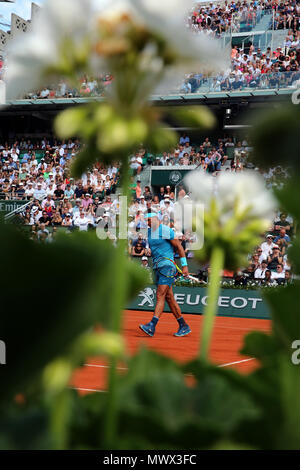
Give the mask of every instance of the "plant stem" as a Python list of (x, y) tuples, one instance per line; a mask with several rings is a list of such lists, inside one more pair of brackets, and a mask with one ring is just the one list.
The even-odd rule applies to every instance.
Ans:
[(208, 290), (208, 301), (204, 313), (204, 321), (202, 335), (202, 339), (200, 349), (200, 358), (205, 361), (209, 360), (208, 359), (208, 355), (214, 323), (214, 319), (216, 315), (217, 311), (220, 288), (221, 272), (224, 266), (224, 253), (223, 249), (219, 247), (215, 247), (213, 250), (211, 260), (211, 269)]
[[(128, 239), (122, 239), (118, 241), (117, 253), (115, 259), (114, 279), (113, 280), (115, 288), (114, 289), (112, 302), (112, 309), (111, 330), (115, 333), (120, 333), (122, 322), (122, 311), (126, 303), (127, 281), (125, 265)], [(113, 449), (116, 444), (117, 422), (117, 364), (118, 360), (115, 358), (111, 358), (110, 365), (108, 383), (108, 396), (105, 426), (105, 448), (109, 449)], [(129, 190), (129, 164), (127, 156), (123, 158), (122, 173), (122, 195), (127, 197)]]

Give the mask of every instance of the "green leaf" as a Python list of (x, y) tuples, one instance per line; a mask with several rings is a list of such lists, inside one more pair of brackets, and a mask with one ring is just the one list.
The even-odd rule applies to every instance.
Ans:
[(92, 168), (96, 161), (100, 160), (108, 162), (111, 156), (102, 155), (102, 157), (96, 147), (96, 142), (92, 141), (88, 141), (84, 148), (77, 154), (71, 165), (71, 173), (74, 178), (81, 178), (83, 174), (88, 170)]
[(265, 365), (274, 365), (274, 361), (276, 360), (276, 355), (279, 349), (278, 345), (272, 336), (258, 331), (255, 331), (250, 333), (245, 337), (243, 346), (240, 352), (244, 355), (255, 358)]
[(1, 408), (0, 435), (0, 450), (34, 450), (51, 448), (51, 439), (47, 427), (47, 417), (46, 410), (41, 408), (40, 403), (32, 405), (23, 407), (21, 407), (15, 404), (8, 404), (5, 408)]
[(283, 289), (277, 290), (274, 292), (267, 292), (265, 296), (272, 308), (273, 330), (274, 335), (280, 346), (285, 349), (286, 353), (290, 355), (291, 347), (291, 343), (295, 340), (300, 338), (300, 325), (299, 316), (300, 294), (299, 284), (298, 281), (295, 285), (288, 286)]
[[(12, 227), (5, 225), (0, 229), (0, 242), (3, 249), (1, 260), (0, 289), (2, 313), (0, 320), (0, 338), (5, 342), (7, 351), (7, 364), (0, 369), (1, 379), (5, 386), (0, 389), (0, 399), (20, 392), (35, 379), (44, 366), (57, 357), (64, 355), (77, 337), (97, 323), (105, 325), (110, 323), (112, 299), (115, 294), (113, 289), (114, 269), (118, 264), (114, 259), (118, 253), (109, 240), (99, 240), (94, 233), (79, 233), (59, 235), (54, 243), (44, 245), (33, 242)], [(131, 287), (131, 293), (142, 286), (144, 281), (142, 268), (140, 281), (137, 269), (134, 273), (136, 287)], [(23, 269), (16, 278), (16, 267), (21, 265)], [(127, 274), (130, 280), (132, 270), (131, 263)]]
[(295, 217), (300, 221), (300, 207), (299, 202), (300, 194), (300, 190), (298, 178), (293, 178), (287, 182), (283, 188), (279, 190), (275, 190), (275, 194), (284, 209), (288, 211), (289, 214)]
[(175, 148), (177, 143), (177, 133), (172, 130), (163, 128), (161, 125), (157, 125), (150, 129), (150, 133), (148, 138), (145, 142), (145, 146), (149, 149), (149, 151), (154, 153), (171, 150)]
[(179, 124), (188, 126), (189, 127), (193, 127), (199, 129), (209, 129), (213, 128), (216, 124), (216, 119), (213, 113), (205, 106), (194, 106), (192, 107), (184, 107), (176, 109), (170, 110), (172, 117), (173, 115)]
[(243, 419), (253, 419), (257, 416), (257, 412), (250, 399), (245, 392), (234, 389), (231, 383), (214, 372), (197, 363), (195, 367), (202, 369), (204, 373), (196, 375), (197, 383), (191, 387), (186, 385), (185, 371), (171, 360), (150, 351), (143, 350), (130, 361), (128, 374), (120, 380), (118, 394), (119, 406), (121, 417), (121, 434), (127, 435), (127, 440), (132, 433), (132, 443), (135, 437), (141, 435), (156, 447), (161, 441), (171, 447), (190, 448), (199, 448), (211, 445), (222, 435), (230, 435)]
[(251, 138), (254, 148), (253, 158), (256, 164), (261, 167), (269, 168), (278, 165), (288, 166), (291, 165), (298, 172), (300, 168), (299, 149), (300, 119), (300, 107), (291, 104), (284, 106), (284, 105), (261, 114), (254, 117), (254, 126)]
[(55, 120), (54, 125), (55, 132), (58, 137), (62, 139), (66, 139), (80, 135), (82, 135), (82, 129), (86, 124), (90, 106), (78, 106), (77, 107), (65, 110), (59, 113)]

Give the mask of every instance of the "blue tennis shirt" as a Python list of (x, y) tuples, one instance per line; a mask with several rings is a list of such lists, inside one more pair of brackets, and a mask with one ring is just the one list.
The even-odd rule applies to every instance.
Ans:
[(169, 240), (173, 240), (175, 237), (175, 233), (173, 229), (165, 225), (161, 224), (156, 230), (148, 229), (148, 237), (149, 247), (150, 247), (153, 260), (153, 264), (155, 265), (155, 261), (159, 258), (164, 257), (170, 258), (170, 259), (174, 260), (174, 250)]

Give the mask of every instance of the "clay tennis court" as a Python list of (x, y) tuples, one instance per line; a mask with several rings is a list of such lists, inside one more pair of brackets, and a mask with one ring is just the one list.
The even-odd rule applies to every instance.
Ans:
[[(125, 339), (128, 355), (134, 355), (142, 345), (174, 359), (180, 363), (186, 362), (195, 358), (199, 350), (200, 336), (203, 320), (203, 315), (184, 314), (184, 317), (193, 331), (188, 337), (177, 338), (172, 335), (178, 328), (178, 324), (171, 314), (164, 314), (158, 324), (154, 338), (148, 337), (139, 329), (139, 324), (148, 322), (152, 318), (153, 312), (126, 310), (124, 314), (123, 334)], [(243, 373), (249, 373), (259, 364), (252, 358), (241, 355), (239, 351), (243, 344), (243, 339), (246, 334), (254, 330), (269, 332), (271, 328), (271, 320), (228, 317), (216, 317), (214, 330), (210, 352), (210, 359), (221, 367), (228, 367), (233, 368)], [(99, 357), (86, 358), (86, 364), (76, 371), (72, 380), (71, 387), (77, 389), (81, 395), (92, 392), (104, 392), (107, 388), (108, 365), (106, 359)], [(126, 372), (124, 365), (120, 364), (119, 369), (120, 373)]]

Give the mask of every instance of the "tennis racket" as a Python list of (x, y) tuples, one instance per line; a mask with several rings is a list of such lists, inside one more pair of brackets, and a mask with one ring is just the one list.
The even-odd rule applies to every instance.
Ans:
[[(178, 274), (183, 275), (183, 272), (172, 259), (165, 257), (161, 257), (155, 261), (154, 266), (153, 264), (154, 269), (158, 271), (159, 273), (160, 274), (168, 278), (172, 278), (178, 276)], [(199, 279), (193, 276), (190, 275), (186, 277), (198, 283), (200, 283)]]

